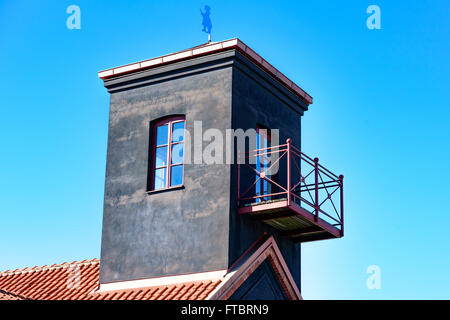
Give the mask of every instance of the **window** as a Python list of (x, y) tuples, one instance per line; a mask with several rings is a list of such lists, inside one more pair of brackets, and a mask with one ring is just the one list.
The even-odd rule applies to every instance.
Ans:
[[(256, 148), (258, 150), (267, 148), (271, 146), (271, 137), (270, 133), (268, 129), (261, 126), (257, 126), (256, 131), (257, 132), (256, 139)], [(267, 195), (271, 193), (271, 184), (267, 180), (263, 179), (259, 179), (259, 175), (256, 176), (255, 192), (257, 196)], [(256, 158), (256, 170), (260, 172), (265, 172), (268, 178), (271, 178), (270, 172), (267, 171), (269, 167), (268, 160), (268, 155), (263, 155)], [(257, 199), (257, 203), (258, 202), (270, 200), (270, 196), (266, 197), (261, 197)], [(265, 154), (268, 150), (261, 150), (260, 153)]]
[(185, 120), (184, 116), (176, 116), (157, 121), (152, 127), (152, 139), (153, 143), (152, 162), (150, 180), (150, 190), (156, 190), (179, 186), (183, 185), (184, 157), (184, 140)]

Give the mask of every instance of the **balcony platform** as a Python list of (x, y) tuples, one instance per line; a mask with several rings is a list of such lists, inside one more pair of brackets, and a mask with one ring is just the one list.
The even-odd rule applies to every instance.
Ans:
[(319, 159), (309, 157), (291, 144), (291, 139), (287, 139), (286, 144), (258, 149), (246, 153), (243, 162), (238, 162), (238, 177), (237, 200), (238, 214), (247, 216), (253, 220), (265, 223), (279, 230), (281, 236), (289, 237), (296, 242), (305, 242), (329, 239), (341, 238), (344, 234), (343, 179), (343, 175), (336, 175), (319, 163)]
[(244, 215), (248, 215), (250, 219), (257, 221), (261, 221), (279, 230), (281, 235), (290, 238), (295, 242), (308, 242), (312, 241), (338, 238), (342, 237), (342, 231), (331, 224), (320, 218), (316, 218), (316, 216), (305, 209), (294, 203), (288, 204), (288, 199), (278, 199), (271, 201), (263, 201), (246, 205), (238, 208), (238, 213)]

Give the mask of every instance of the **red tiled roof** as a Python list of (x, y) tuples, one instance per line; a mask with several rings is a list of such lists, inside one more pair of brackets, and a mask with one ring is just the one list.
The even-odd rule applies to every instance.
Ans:
[(0, 290), (0, 300), (24, 300), (26, 299), (18, 295), (6, 292), (7, 291)]
[(99, 266), (99, 259), (85, 260), (79, 262), (65, 263), (39, 267), (28, 268), (2, 272), (0, 274), (0, 290), (6, 292), (11, 295), (19, 295), (24, 299), (51, 300), (83, 299), (98, 286)]
[(204, 300), (220, 283), (221, 279), (202, 281), (190, 282), (152, 287), (101, 292), (94, 292), (98, 287), (100, 259), (92, 259), (79, 262), (56, 264), (48, 266), (19, 269), (0, 273), (0, 300), (20, 300), (24, 299), (41, 300), (173, 300), (177, 299), (184, 300)]
[(190, 282), (168, 285), (143, 288), (130, 289), (93, 293), (86, 298), (89, 300), (202, 300), (206, 299), (211, 292), (212, 292), (222, 280), (219, 279), (213, 280)]
[[(109, 290), (103, 290), (99, 284), (100, 259), (96, 259), (38, 267), (12, 270), (0, 273), (0, 300), (142, 300), (185, 300), (228, 299), (246, 280), (258, 267), (262, 262), (268, 259), (289, 299), (302, 299), (301, 295), (293, 278), (273, 237), (268, 234), (263, 234), (230, 268), (219, 276), (215, 275), (208, 278), (198, 278), (199, 274), (185, 275), (180, 282), (157, 282), (161, 285), (144, 285), (132, 288), (129, 283), (121, 283), (121, 289), (115, 286)], [(199, 281), (185, 281), (190, 279)]]

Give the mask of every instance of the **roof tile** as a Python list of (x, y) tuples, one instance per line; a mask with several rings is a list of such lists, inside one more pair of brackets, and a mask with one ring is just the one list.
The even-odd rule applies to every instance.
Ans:
[(94, 292), (99, 286), (99, 272), (100, 262), (97, 258), (92, 260), (85, 260), (78, 262), (55, 264), (47, 266), (19, 269), (0, 273), (0, 300), (34, 299), (39, 300), (120, 300), (180, 299), (197, 298), (205, 299), (208, 293), (212, 291), (221, 280), (202, 282), (190, 282), (175, 284), (142, 288), (118, 290), (116, 291)]
[(148, 287), (132, 288), (109, 291), (96, 291), (99, 286), (99, 280), (100, 260), (96, 259), (39, 267), (20, 269), (10, 271), (0, 272), (0, 300), (21, 300), (25, 299), (38, 300), (166, 300), (200, 300), (208, 298), (215, 299), (227, 299), (238, 286), (246, 280), (262, 261), (268, 258), (284, 289), (291, 299), (302, 299), (294, 281), (272, 236), (265, 234), (250, 247), (257, 248), (245, 252), (231, 268), (233, 276), (201, 281), (186, 281), (168, 285), (155, 285)]

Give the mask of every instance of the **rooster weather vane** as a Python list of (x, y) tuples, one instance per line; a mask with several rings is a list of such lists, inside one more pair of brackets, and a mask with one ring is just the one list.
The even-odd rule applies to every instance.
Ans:
[(212, 23), (210, 17), (211, 8), (209, 5), (205, 5), (204, 8), (205, 12), (203, 12), (200, 8), (200, 10), (202, 17), (202, 23), (203, 27), (202, 31), (208, 34), (208, 42), (211, 42), (211, 35)]

